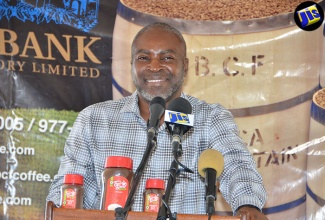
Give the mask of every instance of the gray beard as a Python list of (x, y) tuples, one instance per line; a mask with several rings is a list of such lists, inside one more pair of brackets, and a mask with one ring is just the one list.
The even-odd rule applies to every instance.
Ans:
[[(180, 89), (184, 81), (184, 77), (182, 77), (174, 86), (167, 91), (161, 94), (159, 94), (159, 96), (163, 98), (166, 102), (169, 101), (173, 94)], [(151, 100), (157, 96), (157, 95), (154, 95), (150, 94), (146, 91), (141, 88), (138, 84), (132, 73), (132, 79), (135, 86), (137, 90), (137, 93), (143, 97), (146, 101), (150, 102)]]
[[(169, 102), (169, 100), (174, 93), (178, 90), (180, 86), (172, 88), (171, 89), (162, 94), (157, 95), (161, 97), (167, 102), (168, 100)], [(139, 93), (146, 101), (150, 102), (152, 99), (156, 97), (156, 95), (154, 96), (148, 93), (140, 88), (137, 88), (138, 95)]]

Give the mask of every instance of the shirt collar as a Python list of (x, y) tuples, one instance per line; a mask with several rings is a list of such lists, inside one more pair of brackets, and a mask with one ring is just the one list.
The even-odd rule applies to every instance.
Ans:
[(188, 98), (184, 92), (182, 92), (180, 97), (184, 98), (188, 100)]
[(122, 114), (124, 112), (133, 112), (139, 115), (140, 115), (140, 113), (138, 103), (138, 98), (137, 91), (134, 92), (134, 93), (130, 95), (124, 105), (121, 110)]

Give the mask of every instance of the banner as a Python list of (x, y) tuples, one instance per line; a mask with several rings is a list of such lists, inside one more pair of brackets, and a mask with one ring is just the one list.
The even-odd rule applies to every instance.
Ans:
[(116, 11), (117, 1), (46, 1), (36, 0), (25, 1), (1, 0), (0, 5), (0, 219), (44, 219), (45, 201), (51, 181), (57, 172), (62, 155), (64, 144), (78, 112), (82, 109), (94, 103), (112, 99), (112, 81), (111, 74), (112, 52), (112, 37)]

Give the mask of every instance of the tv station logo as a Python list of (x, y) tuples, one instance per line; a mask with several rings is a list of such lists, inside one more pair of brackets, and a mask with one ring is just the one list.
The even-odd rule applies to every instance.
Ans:
[(194, 115), (190, 114), (187, 114), (179, 112), (167, 110), (165, 112), (165, 122), (172, 123), (181, 124), (189, 126), (193, 126), (194, 119)]
[(314, 2), (310, 1), (308, 1), (301, 3), (296, 9), (294, 14), (294, 18), (297, 25), (298, 26), (302, 29), (306, 31), (311, 31), (315, 30), (321, 26), (323, 22), (324, 18), (324, 12), (321, 6), (318, 4)]

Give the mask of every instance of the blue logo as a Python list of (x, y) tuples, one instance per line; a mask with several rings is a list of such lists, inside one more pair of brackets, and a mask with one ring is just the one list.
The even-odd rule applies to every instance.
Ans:
[(0, 0), (0, 19), (7, 18), (8, 21), (14, 17), (24, 22), (28, 21), (35, 22), (38, 24), (44, 23), (48, 23), (53, 22), (57, 24), (63, 24), (71, 26), (76, 28), (85, 32), (89, 32), (92, 28), (96, 26), (98, 22), (99, 4), (99, 0), (59, 0), (53, 1), (53, 5), (50, 0), (39, 0), (31, 1), (34, 3), (28, 3), (24, 0), (18, 1), (6, 1)]
[(178, 112), (169, 112), (169, 118), (171, 123), (184, 124), (190, 124), (190, 120), (187, 114)]
[(311, 31), (315, 30), (321, 26), (324, 19), (324, 13), (322, 7), (316, 3), (311, 1), (307, 1), (300, 4), (296, 9), (294, 14), (294, 18), (297, 25), (302, 29), (306, 31)]
[(320, 21), (320, 15), (318, 10), (315, 4), (311, 6), (304, 9), (300, 10), (296, 12), (298, 15), (301, 25), (303, 28), (309, 25), (315, 24), (315, 23)]

